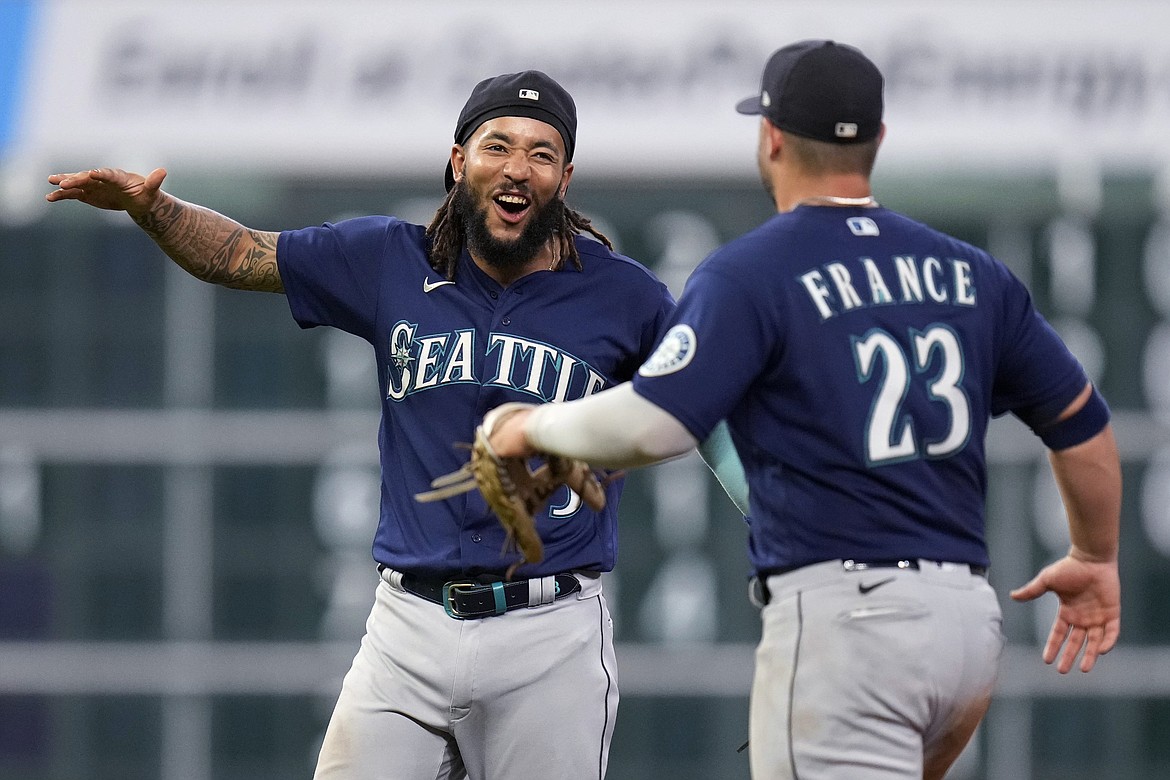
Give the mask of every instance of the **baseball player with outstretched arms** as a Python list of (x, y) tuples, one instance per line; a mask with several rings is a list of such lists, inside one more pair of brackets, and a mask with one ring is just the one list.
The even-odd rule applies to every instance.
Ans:
[(452, 443), (469, 441), (485, 411), (507, 401), (550, 402), (577, 399), (630, 379), (662, 335), (675, 303), (665, 286), (644, 267), (612, 250), (610, 242), (563, 202), (573, 171), (577, 113), (572, 98), (557, 82), (538, 70), (487, 78), (476, 86), (459, 116), (445, 179), (449, 194), (429, 227), (376, 215), (280, 233), (258, 231), (162, 192), (163, 169), (145, 177), (110, 168), (51, 176), (49, 201), (75, 199), (103, 208), (124, 210), (182, 267), (202, 280), (241, 289), (283, 292), (300, 326), (334, 326), (371, 342), (377, 363), (383, 414), (378, 436), (382, 469), (381, 511), (372, 551), (381, 575), (365, 637), (345, 679), (320, 751), (315, 777), (419, 779), (603, 778), (618, 700), (611, 621), (599, 578), (615, 564), (620, 479), (609, 481), (606, 507), (596, 513), (565, 488), (536, 519), (545, 554), (541, 563), (522, 566), (510, 581), (503, 576), (516, 559), (503, 553), (504, 531), (476, 492), (432, 503), (414, 501), (434, 475), (456, 470), (467, 456)]
[(1121, 485), (1119, 459), (1105, 402), (1011, 271), (985, 252), (880, 206), (871, 194), (870, 173), (882, 135), (883, 78), (858, 49), (819, 39), (785, 46), (768, 59), (759, 93), (738, 104), (740, 113), (761, 115), (757, 162), (778, 213), (758, 228), (716, 251), (694, 271), (661, 345), (631, 382), (579, 401), (499, 416), (489, 443), (503, 457), (549, 452), (612, 467), (642, 465), (690, 448), (726, 417), (750, 487), (750, 555), (763, 607), (750, 714), (750, 766), (756, 778), (941, 779), (988, 709), (1002, 646), (1000, 605), (985, 576), (989, 562), (984, 536), (985, 438), (990, 416), (1011, 412), (1034, 430), (1046, 446), (1068, 512), (1070, 552), (1011, 595), (1021, 601), (1054, 591), (1061, 603), (1042, 657), (1066, 673), (1077, 661), (1086, 673), (1116, 642), (1120, 625), (1118, 554)]

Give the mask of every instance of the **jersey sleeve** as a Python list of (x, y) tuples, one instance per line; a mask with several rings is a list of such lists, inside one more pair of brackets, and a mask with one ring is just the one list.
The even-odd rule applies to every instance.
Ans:
[(758, 375), (776, 341), (775, 334), (766, 335), (766, 313), (756, 296), (732, 275), (708, 262), (700, 266), (692, 275), (657, 349), (641, 367), (634, 379), (635, 391), (672, 415), (698, 440), (705, 440), (718, 423), (725, 418)]
[(1053, 421), (1083, 389), (1088, 379), (1082, 366), (1053, 328), (1036, 309), (1030, 295), (1022, 284), (1012, 276), (1005, 288), (1003, 299), (1005, 308), (1000, 361), (996, 368), (992, 399), (992, 414), (999, 415), (1010, 412), (1034, 429)]
[(677, 303), (664, 283), (657, 281), (652, 293), (656, 297), (657, 307), (653, 317), (648, 321), (644, 330), (639, 355), (639, 363), (643, 362), (648, 359), (665, 334), (677, 309)]
[(387, 217), (363, 217), (337, 223), (282, 232), (278, 238), (277, 258), (280, 274), (294, 319), (303, 328), (325, 325), (335, 327), (371, 341), (389, 234), (401, 223)]

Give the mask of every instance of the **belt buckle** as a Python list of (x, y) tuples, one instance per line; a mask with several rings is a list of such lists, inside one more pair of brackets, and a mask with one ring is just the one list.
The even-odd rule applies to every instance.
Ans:
[(442, 596), (443, 605), (447, 615), (454, 619), (464, 620), (476, 617), (474, 614), (460, 612), (454, 600), (461, 591), (469, 591), (482, 586), (472, 581), (450, 581), (443, 584)]

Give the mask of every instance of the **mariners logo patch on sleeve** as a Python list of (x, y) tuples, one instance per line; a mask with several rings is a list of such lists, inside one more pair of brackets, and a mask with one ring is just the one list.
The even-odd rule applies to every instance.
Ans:
[(690, 363), (693, 358), (697, 344), (695, 333), (689, 325), (679, 324), (669, 330), (656, 350), (639, 369), (638, 373), (643, 376), (651, 377), (669, 374), (680, 370)]

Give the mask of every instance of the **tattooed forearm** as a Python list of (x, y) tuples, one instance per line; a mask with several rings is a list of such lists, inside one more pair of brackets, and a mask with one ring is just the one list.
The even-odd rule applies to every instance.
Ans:
[(200, 279), (232, 288), (274, 292), (284, 292), (276, 261), (277, 233), (251, 230), (217, 212), (165, 195), (149, 212), (132, 218), (180, 267)]
[(241, 226), (232, 232), (223, 246), (211, 259), (212, 272), (217, 282), (228, 287), (273, 292), (284, 292), (276, 261), (276, 234), (251, 230)]

